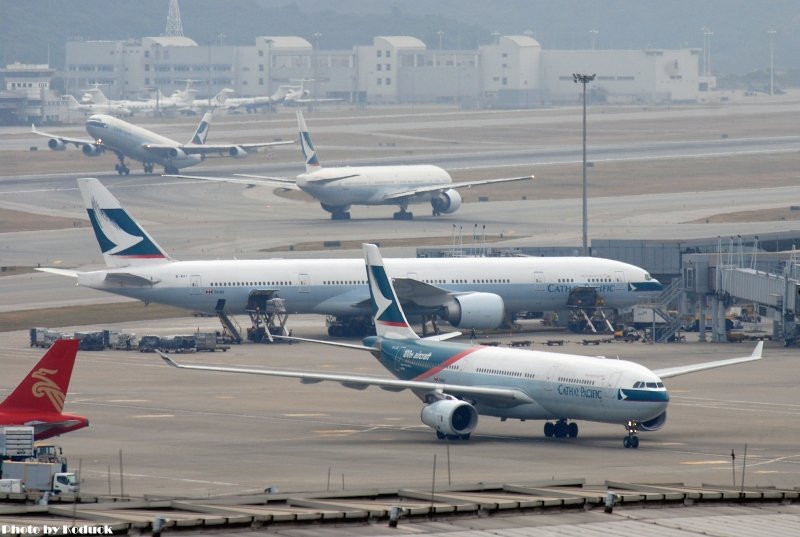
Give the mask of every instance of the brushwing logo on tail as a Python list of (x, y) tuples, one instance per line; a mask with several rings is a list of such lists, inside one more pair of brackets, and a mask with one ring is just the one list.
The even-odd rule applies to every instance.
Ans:
[(56, 412), (61, 413), (63, 409), (65, 398), (65, 394), (55, 382), (50, 377), (57, 375), (58, 370), (40, 368), (31, 375), (37, 382), (32, 385), (32, 395), (38, 398), (47, 396), (54, 408)]
[(373, 299), (377, 308), (375, 315), (376, 322), (380, 322), (386, 325), (395, 326), (407, 326), (402, 313), (397, 305), (392, 298), (393, 294), (389, 282), (388, 276), (383, 266), (368, 266), (371, 273), (370, 283)]
[(200, 145), (204, 144), (206, 139), (209, 126), (208, 122), (202, 121), (198, 127), (194, 137), (192, 140), (192, 143)]
[(311, 140), (309, 132), (305, 131), (306, 132), (301, 132), (302, 150), (308, 166), (312, 166), (316, 167), (320, 166), (318, 159)]
[(94, 216), (93, 220), (100, 234), (102, 234), (106, 240), (106, 244), (102, 244), (104, 254), (114, 255), (125, 251), (135, 246), (143, 241), (143, 237), (131, 235), (121, 228), (115, 221), (111, 219), (106, 211), (100, 208), (95, 198), (92, 196), (92, 212)]

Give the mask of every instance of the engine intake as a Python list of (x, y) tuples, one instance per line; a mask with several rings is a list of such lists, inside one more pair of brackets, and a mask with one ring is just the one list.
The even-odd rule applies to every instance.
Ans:
[(182, 149), (178, 148), (171, 148), (168, 152), (169, 156), (173, 159), (185, 159), (187, 156), (185, 152)]
[(228, 151), (228, 156), (235, 158), (245, 158), (248, 154), (246, 150), (238, 146), (232, 146)]
[(639, 423), (641, 429), (647, 431), (655, 431), (661, 429), (665, 425), (667, 418), (667, 414), (665, 410), (661, 414), (650, 420)]
[(53, 138), (49, 140), (48, 141), (48, 146), (51, 150), (58, 151), (64, 151), (66, 148), (66, 146), (61, 140)]
[(452, 398), (447, 398), (424, 406), (421, 412), (421, 419), (424, 424), (445, 435), (455, 435), (460, 436), (469, 434), (477, 428), (478, 414), (475, 408), (467, 402)]
[(449, 214), (453, 213), (459, 209), (462, 203), (462, 197), (455, 189), (449, 189), (431, 197), (431, 204), (434, 211), (441, 214)]
[(464, 295), (457, 296), (445, 306), (443, 318), (456, 328), (494, 329), (501, 326), (505, 317), (505, 309), (502, 297), (496, 294), (476, 292)]
[(81, 149), (82, 149), (82, 153), (86, 156), (91, 157), (95, 157), (101, 155), (103, 151), (102, 147), (97, 145), (88, 144), (84, 144)]

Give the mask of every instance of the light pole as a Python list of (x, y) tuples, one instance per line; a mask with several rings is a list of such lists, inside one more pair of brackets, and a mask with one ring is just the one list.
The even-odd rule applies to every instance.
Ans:
[(592, 50), (595, 50), (596, 46), (596, 40), (598, 33), (599, 35), (599, 30), (592, 28), (589, 32), (591, 35), (591, 46)]
[(313, 76), (314, 78), (314, 89), (315, 109), (318, 103), (317, 100), (318, 99), (317, 95), (318, 63), (319, 40), (322, 35), (320, 32), (316, 32), (312, 35), (315, 39), (314, 62)]
[(268, 119), (271, 120), (273, 104), (272, 99), (271, 83), (272, 79), (272, 58), (271, 54), (273, 41), (272, 39), (266, 39), (267, 51), (267, 94), (269, 98), (268, 107), (267, 106), (268, 114)]
[(442, 50), (442, 38), (444, 34), (444, 31), (442, 30), (438, 30), (437, 32), (439, 44), (439, 50)]
[(771, 29), (767, 31), (769, 36), (770, 44), (770, 96), (774, 96), (774, 38), (776, 33), (777, 33), (775, 29)]
[(587, 84), (594, 80), (596, 76), (595, 74), (589, 75), (573, 73), (574, 83), (581, 83), (583, 86), (583, 154), (582, 161), (583, 165), (582, 182), (582, 209), (583, 217), (582, 238), (583, 256), (589, 256), (588, 245), (588, 211), (587, 188), (587, 146), (586, 142), (587, 138), (586, 101), (586, 88)]

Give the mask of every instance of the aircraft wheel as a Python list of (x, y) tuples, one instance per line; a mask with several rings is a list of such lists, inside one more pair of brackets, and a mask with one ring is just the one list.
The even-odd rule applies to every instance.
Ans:
[(437, 439), (442, 440), (444, 440), (446, 437), (447, 436), (443, 433), (439, 431), (436, 432), (437, 438)]
[(128, 167), (124, 167), (123, 172), (125, 176), (130, 175), (130, 169)]
[(631, 438), (633, 437), (625, 437), (623, 440), (623, 445), (625, 449), (630, 448), (632, 447), (632, 443)]
[(567, 436), (568, 429), (567, 424), (563, 421), (558, 421), (554, 426), (554, 436), (557, 438), (563, 438)]
[(463, 440), (467, 441), (470, 439), (471, 435), (471, 433), (467, 433), (460, 436), (460, 439)]
[(578, 427), (577, 423), (571, 422), (567, 427), (567, 436), (571, 438), (576, 438), (578, 435)]
[(555, 428), (554, 424), (550, 422), (546, 422), (544, 425), (544, 432), (545, 436), (549, 438), (554, 436), (554, 428)]
[(632, 450), (633, 449), (638, 449), (639, 445), (639, 438), (635, 436), (632, 436), (630, 442)]

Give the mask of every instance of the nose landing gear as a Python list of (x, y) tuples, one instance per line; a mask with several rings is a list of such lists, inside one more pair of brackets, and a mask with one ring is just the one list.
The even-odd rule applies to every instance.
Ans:
[(623, 444), (624, 448), (638, 449), (639, 445), (638, 432), (638, 422), (632, 421), (628, 421), (625, 426), (628, 432), (628, 436), (623, 439)]

